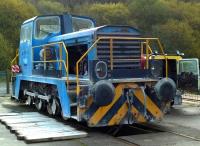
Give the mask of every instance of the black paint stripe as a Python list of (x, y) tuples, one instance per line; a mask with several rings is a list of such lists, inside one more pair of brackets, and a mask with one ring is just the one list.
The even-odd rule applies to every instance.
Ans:
[(91, 106), (89, 107), (85, 113), (85, 115), (87, 115), (90, 119), (92, 117), (99, 108), (94, 102), (93, 102)]
[(98, 124), (105, 124), (105, 121), (108, 125), (108, 123), (117, 112), (120, 108), (126, 101), (126, 98), (123, 96), (121, 96), (110, 109), (102, 118), (99, 122)]
[[(133, 99), (133, 103), (132, 104), (140, 113), (141, 114), (146, 118), (145, 115), (144, 110), (145, 112), (145, 108), (143, 104), (143, 103), (140, 102), (138, 98), (138, 96), (137, 98), (135, 94), (132, 96), (134, 96)], [(146, 113), (148, 117), (155, 118), (151, 112), (146, 108)]]

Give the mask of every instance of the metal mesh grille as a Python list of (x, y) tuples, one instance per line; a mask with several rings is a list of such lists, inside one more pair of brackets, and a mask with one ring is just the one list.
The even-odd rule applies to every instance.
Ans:
[[(131, 40), (117, 39), (113, 39), (113, 45), (112, 43), (113, 49), (113, 69), (126, 69), (139, 68), (140, 66), (141, 48), (141, 44), (139, 40)], [(99, 60), (105, 60), (108, 62), (108, 66), (110, 70), (110, 40), (108, 39), (101, 39), (97, 44), (97, 56)]]

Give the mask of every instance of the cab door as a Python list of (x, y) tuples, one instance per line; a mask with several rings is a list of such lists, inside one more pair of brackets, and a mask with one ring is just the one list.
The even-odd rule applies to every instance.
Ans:
[(28, 23), (22, 25), (21, 30), (20, 38), (19, 55), (19, 63), (21, 71), (23, 75), (29, 75), (31, 74), (32, 62), (31, 63), (32, 59), (32, 54), (31, 56), (32, 52), (31, 53), (32, 45), (32, 26), (33, 28), (32, 22), (28, 22)]
[(177, 71), (178, 81), (177, 86), (178, 84), (178, 88), (185, 90), (194, 91), (199, 91), (200, 89), (200, 85), (199, 68), (199, 60), (196, 58), (192, 58), (190, 59), (183, 59), (179, 61), (178, 62)]

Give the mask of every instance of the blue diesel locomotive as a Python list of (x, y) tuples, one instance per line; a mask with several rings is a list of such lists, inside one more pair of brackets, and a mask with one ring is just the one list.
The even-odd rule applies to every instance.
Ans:
[(163, 48), (158, 38), (147, 38), (142, 36), (139, 30), (129, 26), (116, 26), (108, 25), (96, 27), (93, 19), (86, 17), (73, 15), (67, 14), (58, 15), (38, 16), (27, 20), (22, 24), (21, 29), (19, 50), (11, 63), (12, 67), (12, 97), (29, 105), (33, 105), (40, 111), (44, 111), (53, 116), (57, 116), (61, 115), (64, 119), (74, 118), (78, 121), (83, 121), (92, 127), (106, 126), (147, 122), (157, 120), (161, 120), (166, 110), (174, 99), (176, 92), (176, 85), (173, 80), (168, 77), (168, 70), (167, 61), (166, 59), (159, 70), (164, 75), (161, 77), (156, 75), (154, 64), (155, 64), (153, 47), (159, 48), (161, 55), (166, 56)]

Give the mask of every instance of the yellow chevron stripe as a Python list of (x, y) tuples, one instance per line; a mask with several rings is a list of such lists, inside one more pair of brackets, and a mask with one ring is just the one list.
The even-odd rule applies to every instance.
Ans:
[(84, 112), (85, 113), (87, 109), (90, 109), (88, 108), (92, 105), (93, 99), (90, 95), (90, 97), (88, 97), (87, 103), (85, 108), (80, 108), (78, 105), (77, 110), (77, 116), (80, 118), (83, 114), (84, 116)]
[(93, 124), (91, 125), (96, 125), (103, 117), (111, 108), (117, 101), (121, 96), (122, 94), (123, 88), (134, 88), (138, 87), (137, 85), (132, 83), (128, 84), (126, 84), (122, 83), (124, 84), (119, 84), (115, 89), (115, 96), (112, 102), (110, 102), (112, 103), (106, 106), (100, 107), (99, 108), (91, 118), (90, 117), (89, 123)]
[(119, 86), (117, 86), (115, 92), (116, 90), (116, 93), (114, 99), (111, 104), (108, 105), (103, 107), (99, 107), (99, 108), (91, 118), (90, 117), (89, 123), (91, 123), (95, 125), (100, 121), (103, 117), (110, 109), (114, 104), (120, 97), (122, 93), (122, 88), (119, 84)]
[[(156, 117), (157, 120), (158, 118), (158, 120), (163, 117), (163, 113), (162, 112), (154, 102), (147, 96), (146, 99), (146, 108), (147, 108), (149, 112), (151, 112), (154, 117)], [(143, 94), (142, 89), (138, 88), (134, 90), (134, 93), (138, 100), (143, 104), (144, 104), (144, 98), (145, 98)]]
[(142, 123), (146, 122), (146, 120), (144, 116), (133, 106), (132, 105), (132, 110), (131, 111), (137, 121), (138, 122), (142, 122)]
[(120, 122), (124, 117), (128, 111), (128, 107), (126, 103), (126, 101), (119, 109), (116, 113), (111, 119), (108, 124), (108, 125), (112, 126), (111, 125), (119, 124)]

